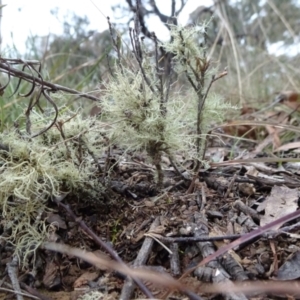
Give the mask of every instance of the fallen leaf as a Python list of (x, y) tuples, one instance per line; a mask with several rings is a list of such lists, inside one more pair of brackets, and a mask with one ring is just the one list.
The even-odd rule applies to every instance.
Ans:
[(279, 268), (276, 279), (281, 280), (294, 280), (300, 278), (300, 251), (296, 251), (298, 252), (295, 252), (291, 258), (291, 259), (288, 260)]
[(88, 283), (90, 281), (94, 281), (99, 275), (99, 273), (97, 272), (85, 272), (78, 278), (76, 280), (73, 285), (74, 288), (77, 288)]
[[(261, 217), (260, 226), (263, 226), (297, 210), (298, 206), (298, 193), (297, 189), (291, 189), (287, 187), (283, 186), (274, 186), (271, 191), (271, 195), (267, 197), (265, 202), (267, 202), (262, 205), (265, 205), (265, 215)], [(274, 228), (274, 230), (279, 229), (282, 224), (278, 228)]]
[(63, 220), (62, 219), (58, 214), (50, 213), (49, 213), (46, 220), (47, 220), (48, 223), (51, 224), (53, 223), (56, 227), (57, 226), (62, 229), (67, 229), (67, 227), (65, 221)]
[(283, 151), (288, 151), (292, 149), (296, 149), (300, 148), (300, 142), (290, 142), (292, 143), (288, 143), (281, 146), (274, 150), (274, 152)]

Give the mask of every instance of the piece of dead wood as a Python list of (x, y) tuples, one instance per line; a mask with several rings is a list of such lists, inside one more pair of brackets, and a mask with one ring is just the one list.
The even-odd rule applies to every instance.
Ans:
[[(229, 285), (233, 285), (230, 279), (230, 275), (226, 271), (218, 260), (213, 260), (206, 264), (206, 267), (214, 268), (215, 272), (213, 277), (212, 278), (213, 283), (226, 283)], [(206, 221), (203, 215), (198, 212), (194, 214), (195, 224), (193, 234), (196, 237), (206, 235), (210, 234), (209, 233), (208, 227), (205, 225)], [(210, 242), (197, 242), (197, 246), (201, 253), (204, 258), (210, 255), (215, 252), (214, 245)], [(229, 300), (247, 300), (243, 293), (234, 293), (227, 290), (227, 292), (223, 293), (224, 299)], [(194, 272), (195, 275), (198, 276), (198, 268), (196, 268)], [(201, 267), (201, 273), (203, 271)]]
[(256, 211), (243, 203), (241, 200), (236, 200), (234, 204), (234, 208), (235, 208), (247, 215), (251, 217), (255, 221), (259, 222), (260, 221), (260, 217)]
[[(242, 281), (249, 280), (249, 277), (240, 263), (241, 259), (237, 253), (233, 250), (231, 250), (225, 255), (219, 257), (218, 260), (226, 271), (227, 271), (233, 281)], [(219, 235), (223, 233), (223, 230), (218, 226), (213, 226), (210, 231), (210, 235), (212, 236)], [(225, 239), (221, 241), (215, 241), (214, 244), (218, 249), (224, 246), (226, 243)]]
[(171, 274), (175, 276), (177, 276), (181, 273), (180, 270), (180, 263), (178, 249), (178, 244), (176, 243), (172, 243), (170, 246), (170, 251), (171, 249), (172, 253), (170, 256), (170, 262)]
[[(247, 215), (242, 212), (241, 212), (236, 221), (237, 221), (237, 224), (240, 225), (240, 230), (236, 230), (239, 228), (235, 228), (235, 232), (240, 233), (242, 238), (243, 233), (249, 232), (250, 231), (256, 229), (258, 225), (254, 222), (253, 218), (252, 218), (248, 215)], [(234, 227), (236, 227), (235, 225)]]
[[(141, 266), (145, 264), (152, 250), (153, 244), (154, 244), (154, 240), (150, 237), (146, 237), (140, 250), (133, 264), (133, 267), (137, 267)], [(122, 289), (121, 294), (119, 299), (122, 300), (128, 300), (132, 298), (132, 295), (135, 288), (135, 284), (131, 278), (127, 277)], [(150, 231), (154, 231), (156, 227), (160, 225), (159, 217), (157, 217), (153, 222), (150, 227)]]
[(238, 281), (242, 281), (249, 280), (249, 278), (247, 274), (242, 267), (230, 252), (228, 254), (221, 257), (220, 258), (219, 260), (222, 265), (224, 268), (226, 270), (233, 280)]
[(14, 256), (11, 262), (7, 263), (7, 268), (8, 274), (10, 278), (12, 285), (13, 288), (15, 292), (17, 300), (22, 300), (24, 299), (22, 295), (21, 294), (21, 290), (17, 275), (18, 269), (18, 257), (16, 256)]
[(227, 190), (224, 195), (224, 199), (228, 199), (227, 198), (229, 195), (233, 187), (237, 177), (237, 174), (234, 174), (230, 182), (229, 182)]

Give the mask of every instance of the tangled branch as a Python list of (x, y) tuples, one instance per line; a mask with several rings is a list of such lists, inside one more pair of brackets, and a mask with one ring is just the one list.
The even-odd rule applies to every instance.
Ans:
[[(45, 132), (53, 126), (56, 121), (58, 114), (58, 110), (57, 106), (49, 94), (60, 91), (65, 92), (82, 97), (95, 101), (100, 101), (100, 99), (94, 96), (69, 88), (60, 85), (54, 84), (44, 80), (41, 74), (41, 62), (34, 60), (11, 59), (5, 58), (0, 58), (0, 72), (4, 73), (8, 75), (8, 79), (7, 83), (3, 86), (0, 85), (0, 95), (3, 95), (4, 91), (10, 83), (11, 77), (15, 77), (19, 79), (16, 87), (13, 93), (10, 97), (17, 93), (20, 87), (22, 80), (30, 83), (31, 87), (29, 91), (25, 94), (19, 94), (19, 96), (24, 97), (28, 97), (32, 96), (35, 90), (38, 90), (36, 97), (32, 97), (29, 104), (25, 114), (26, 115), (27, 133), (31, 135), (30, 113), (32, 109), (35, 105), (39, 105), (39, 101), (41, 96), (43, 95), (50, 105), (54, 108), (55, 112), (55, 116), (53, 120), (49, 126), (38, 133), (32, 135), (33, 138)], [(14, 67), (20, 65), (22, 66), (21, 70)]]
[[(5, 86), (0, 88), (0, 93), (3, 92), (10, 82), (10, 78), (11, 76), (19, 78), (20, 80), (16, 89), (15, 93), (19, 87), (22, 79), (32, 84), (34, 88), (37, 85), (43, 86), (46, 89), (51, 92), (63, 91), (74, 95), (78, 95), (79, 97), (83, 97), (95, 101), (99, 101), (100, 99), (94, 96), (84, 93), (78, 91), (64, 86), (59, 85), (46, 81), (44, 81), (40, 73), (40, 69), (38, 72), (35, 68), (35, 64), (40, 66), (40, 61), (26, 61), (19, 59), (14, 59), (0, 58), (0, 72), (8, 74), (8, 82)], [(26, 67), (33, 73), (32, 71), (38, 73), (38, 77), (34, 76), (33, 74), (29, 74), (23, 71)], [(22, 72), (11, 65), (19, 65), (23, 64)], [(32, 88), (29, 94), (25, 95), (21, 96), (29, 96), (33, 92)]]

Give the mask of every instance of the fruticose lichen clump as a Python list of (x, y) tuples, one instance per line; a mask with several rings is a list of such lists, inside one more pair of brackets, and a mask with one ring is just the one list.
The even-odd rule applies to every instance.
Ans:
[[(164, 58), (158, 58), (158, 43), (154, 34), (153, 36), (155, 47), (153, 51), (149, 50), (142, 38), (140, 40), (138, 26), (132, 31), (131, 40), (134, 55), (129, 59), (125, 57), (119, 57), (111, 76), (107, 82), (103, 84), (102, 112), (105, 118), (111, 125), (108, 129), (108, 134), (112, 143), (116, 144), (128, 150), (138, 151), (145, 150), (157, 169), (157, 183), (161, 186), (163, 178), (161, 167), (161, 158), (162, 154), (172, 157), (180, 151), (188, 159), (193, 159), (199, 162), (203, 160), (208, 131), (212, 122), (221, 121), (225, 116), (224, 112), (233, 107), (216, 95), (207, 95), (216, 71), (210, 67), (210, 61), (206, 56), (205, 46), (199, 45), (199, 33), (205, 33), (207, 23), (202, 26), (192, 26), (186, 27), (170, 25), (172, 38), (170, 42), (163, 43), (159, 45), (165, 52), (173, 55), (170, 65), (173, 72), (164, 77), (164, 69), (159, 62)], [(180, 87), (176, 81), (169, 80), (175, 72), (177, 76), (184, 75), (189, 79), (185, 87)]]
[[(92, 186), (92, 193), (102, 188), (93, 175), (93, 170), (95, 164), (92, 153), (101, 154), (103, 145), (98, 131), (96, 120), (91, 118), (83, 119), (80, 113), (72, 113), (66, 109), (62, 109), (63, 113), (58, 118), (57, 123), (44, 133), (32, 139), (24, 130), (14, 128), (0, 134), (0, 201), (2, 216), (1, 224), (3, 233), (1, 237), (15, 246), (15, 252), (24, 264), (30, 252), (34, 254), (39, 245), (47, 238), (48, 228), (41, 216), (43, 212), (48, 211), (47, 203), (51, 197), (56, 197), (66, 193), (72, 193), (77, 192), (79, 196), (81, 190), (88, 191)], [(31, 131), (38, 131), (49, 123), (49, 119), (45, 118), (34, 111), (31, 118)]]

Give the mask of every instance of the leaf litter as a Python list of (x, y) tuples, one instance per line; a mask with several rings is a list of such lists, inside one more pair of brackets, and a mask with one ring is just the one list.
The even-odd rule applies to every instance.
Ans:
[[(26, 267), (17, 269), (12, 243), (5, 243), (14, 227), (16, 218), (9, 225), (8, 230), (3, 230), (1, 243), (1, 286), (4, 299), (9, 277), (13, 285), (13, 292), (27, 292), (42, 299), (140, 299), (145, 297), (163, 299), (272, 299), (278, 297), (299, 298), (299, 285), (297, 281), (282, 286), (281, 281), (296, 280), (300, 278), (299, 231), (299, 174), (285, 162), (291, 158), (299, 161), (297, 153), (290, 153), (291, 145), (281, 141), (287, 128), (299, 133), (298, 127), (289, 125), (291, 112), (271, 116), (272, 120), (269, 124), (270, 114), (261, 114), (265, 121), (256, 121), (257, 113), (253, 108), (243, 108), (242, 116), (250, 115), (249, 121), (231, 122), (224, 133), (232, 134), (233, 126), (236, 130), (234, 135), (243, 137), (237, 145), (228, 137), (222, 139), (223, 143), (218, 144), (219, 139), (209, 138), (206, 159), (212, 164), (205, 170), (200, 169), (193, 181), (188, 173), (177, 169), (166, 155), (162, 156), (162, 170), (164, 180), (159, 190), (155, 184), (154, 164), (147, 161), (145, 153), (124, 153), (123, 149), (115, 147), (95, 158), (94, 152), (86, 146), (86, 153), (82, 157), (80, 137), (95, 125), (91, 119), (88, 128), (81, 130), (73, 141), (78, 149), (77, 153), (66, 153), (77, 158), (79, 166), (84, 160), (88, 168), (109, 171), (109, 185), (98, 193), (89, 196), (82, 190), (74, 195), (67, 190), (62, 190), (47, 201), (48, 211), (42, 211), (40, 217), (48, 222), (47, 240), (42, 242), (34, 255), (28, 255)], [(187, 170), (193, 169), (193, 163), (176, 153), (178, 159)], [(55, 126), (63, 137), (63, 121), (57, 121), (58, 113), (56, 108)], [(296, 105), (290, 105), (288, 96), (282, 98), (283, 105), (297, 109)], [(279, 160), (272, 150), (263, 151), (271, 146), (280, 153)], [(37, 189), (36, 195), (43, 195), (44, 189)], [(54, 101), (47, 99), (55, 107)], [(95, 166), (90, 162), (93, 157)]]

